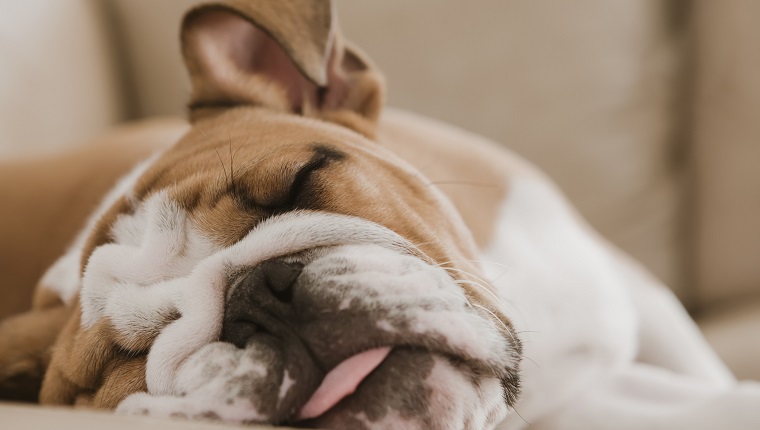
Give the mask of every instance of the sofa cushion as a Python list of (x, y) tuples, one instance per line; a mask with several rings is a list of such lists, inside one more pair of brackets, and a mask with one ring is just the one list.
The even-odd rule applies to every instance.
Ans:
[(760, 59), (759, 51), (760, 29), (756, 19), (760, 14), (760, 2), (749, 0), (732, 0), (717, 2), (698, 2), (695, 26), (697, 31), (698, 61), (694, 143), (697, 216), (695, 276), (698, 283), (701, 302), (707, 304), (740, 300), (752, 295), (760, 296)]
[(122, 109), (121, 89), (113, 60), (109, 33), (105, 27), (100, 1), (95, 0), (26, 0), (0, 2), (0, 107), (0, 157), (59, 148), (85, 140), (101, 132), (121, 117)]
[(184, 13), (202, 0), (173, 0), (169, 1), (143, 0), (109, 0), (108, 4), (118, 27), (122, 51), (129, 77), (127, 84), (134, 110), (131, 114), (138, 117), (161, 115), (180, 115), (185, 113), (185, 107), (189, 100), (190, 92), (190, 85), (181, 59), (179, 39), (181, 19)]
[[(238, 426), (211, 422), (191, 421), (182, 418), (173, 420), (134, 416), (118, 416), (104, 411), (78, 410), (59, 408), (48, 408), (0, 403), (0, 416), (2, 416), (4, 428), (13, 429), (93, 429), (126, 430), (140, 429), (145, 430), (229, 430), (242, 429)], [(247, 425), (244, 429), (251, 430), (275, 430), (270, 426)], [(287, 430), (287, 428), (278, 427), (279, 430)]]
[(749, 379), (760, 380), (760, 344), (757, 340), (760, 333), (760, 299), (737, 305), (725, 306), (717, 310), (713, 310), (699, 320), (700, 325), (708, 341), (715, 349), (718, 354), (735, 374), (740, 379)]

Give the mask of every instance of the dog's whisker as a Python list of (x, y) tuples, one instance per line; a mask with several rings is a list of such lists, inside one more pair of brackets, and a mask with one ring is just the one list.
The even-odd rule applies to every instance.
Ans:
[(465, 259), (459, 259), (457, 260), (451, 260), (445, 261), (438, 263), (438, 266), (442, 266), (459, 262), (477, 263), (482, 264), (486, 264), (495, 265), (509, 270), (514, 272), (515, 268), (498, 262), (487, 260)]
[(464, 295), (458, 295), (452, 292), (446, 291), (440, 291), (439, 293), (463, 303), (468, 307), (472, 306), (472, 304), (468, 298)]
[(516, 344), (519, 342), (512, 331), (494, 312), (487, 308), (483, 306), (476, 303), (472, 303), (472, 306), (479, 308), (484, 311), (491, 315), (503, 328), (505, 332), (509, 335), (512, 341)]
[(493, 278), (491, 282), (495, 282), (494, 283), (499, 280), (505, 275), (509, 273), (513, 273), (516, 271), (513, 269), (508, 269), (510, 270), (506, 270), (495, 277)]
[(238, 147), (235, 151), (231, 156), (230, 166), (231, 174), (231, 183), (234, 188), (235, 182), (234, 172), (233, 168), (234, 162), (235, 157), (242, 148), (243, 147)]
[(413, 246), (417, 247), (421, 247), (426, 245), (435, 244), (439, 244), (440, 242), (440, 240), (434, 240), (432, 241), (422, 242), (413, 244)]
[(215, 146), (214, 150), (216, 154), (223, 169), (225, 181), (228, 187), (230, 186), (229, 177), (228, 178), (226, 167), (218, 150)]
[[(425, 164), (417, 168), (418, 173), (418, 177), (424, 178), (423, 174), (425, 173), (428, 168), (437, 163), (441, 161), (440, 160), (441, 155), (437, 153), (435, 157), (431, 157)], [(426, 183), (429, 180), (425, 180)]]
[(482, 183), (467, 181), (457, 181), (452, 180), (448, 181), (429, 181), (427, 186), (456, 185), (460, 185), (477, 187), (486, 188), (497, 188), (501, 187), (498, 184)]
[(503, 300), (499, 297), (489, 288), (487, 286), (489, 283), (481, 278), (467, 271), (461, 269), (448, 267), (442, 267), (443, 270), (450, 271), (463, 274), (474, 278), (474, 280), (458, 280), (464, 282), (468, 282), (469, 284), (477, 287), (481, 290), (485, 292), (496, 300), (500, 304), (505, 307), (507, 307)]
[(444, 270), (453, 272), (460, 273), (469, 277), (482, 284), (481, 286), (490, 285), (490, 282), (475, 274), (466, 270), (458, 268), (452, 267), (448, 267), (438, 266)]
[(228, 131), (228, 151), (230, 167), (229, 166), (230, 172), (230, 183), (234, 182), (233, 181), (234, 175), (233, 165), (232, 146), (231, 133), (232, 132)]
[(485, 286), (477, 282), (469, 280), (458, 280), (454, 281), (457, 285), (469, 285), (477, 287), (485, 291), (492, 297), (500, 304), (506, 308), (506, 304), (502, 301), (503, 300)]
[(519, 412), (515, 406), (512, 406), (512, 410), (517, 414), (519, 418), (523, 420), (527, 425), (528, 425), (532, 424), (526, 420)]
[(522, 354), (520, 354), (520, 356), (521, 358), (529, 361), (533, 364), (538, 368), (540, 369), (541, 367), (536, 361), (526, 355)]

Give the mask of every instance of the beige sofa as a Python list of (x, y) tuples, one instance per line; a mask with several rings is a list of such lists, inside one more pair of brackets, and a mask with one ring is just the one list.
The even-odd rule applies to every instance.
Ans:
[[(697, 318), (709, 339), (739, 377), (760, 379), (760, 238), (760, 82), (759, 28), (760, 2), (752, 0), (696, 1), (575, 0), (546, 2), (487, 0), (472, 2), (433, 0), (365, 2), (342, 0), (338, 5), (344, 34), (366, 50), (387, 75), (390, 103), (454, 123), (509, 146), (549, 172), (596, 228), (643, 263), (672, 287)], [(177, 48), (178, 20), (192, 0), (29, 0), (0, 3), (0, 157), (7, 159), (63, 149), (92, 138), (120, 122), (145, 117), (182, 114), (188, 87)]]

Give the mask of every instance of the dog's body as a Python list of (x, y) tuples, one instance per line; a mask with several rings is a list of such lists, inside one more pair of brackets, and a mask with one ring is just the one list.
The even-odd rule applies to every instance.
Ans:
[[(104, 173), (94, 160), (82, 169), (101, 178), (112, 178), (156, 150), (110, 192), (70, 248), (40, 280), (32, 311), (5, 321), (0, 328), (0, 381), (4, 389), (45, 375), (39, 399), (46, 404), (81, 404), (139, 414), (215, 418), (235, 422), (263, 422), (343, 428), (625, 428), (751, 428), (760, 424), (760, 389), (751, 384), (740, 387), (715, 357), (673, 295), (585, 227), (546, 178), (517, 157), (476, 136), (408, 113), (381, 109), (380, 82), (364, 58), (335, 39), (329, 8), (316, 7), (294, 24), (279, 17), (297, 12), (237, 1), (192, 11), (184, 25), (185, 56), (194, 85), (190, 127), (178, 124), (154, 125), (110, 143), (108, 151), (121, 162)], [(54, 225), (59, 215), (37, 198), (49, 184), (42, 179), (16, 198), (44, 216), (4, 226), (19, 236)], [(52, 179), (62, 190), (79, 188), (77, 180)], [(307, 37), (287, 29), (297, 24), (308, 28)], [(7, 172), (23, 182), (24, 168)], [(131, 145), (131, 157), (122, 157), (124, 145)], [(30, 331), (36, 335), (19, 341), (19, 333)], [(82, 207), (92, 206), (93, 198), (83, 198)]]

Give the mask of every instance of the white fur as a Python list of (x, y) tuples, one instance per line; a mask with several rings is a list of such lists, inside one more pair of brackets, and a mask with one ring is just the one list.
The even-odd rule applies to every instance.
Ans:
[[(390, 332), (394, 331), (393, 321), (406, 321), (412, 331), (423, 334), (443, 333), (449, 346), (467, 353), (470, 357), (487, 361), (496, 355), (504, 359), (499, 365), (514, 367), (520, 360), (498, 331), (494, 331), (494, 323), (489, 315), (483, 315), (479, 308), (474, 312), (462, 289), (455, 285), (446, 272), (411, 256), (399, 254), (382, 247), (361, 245), (348, 245), (331, 251), (330, 255), (315, 262), (305, 268), (303, 273), (330, 273), (332, 266), (340, 267), (347, 261), (358, 268), (357, 272), (342, 275), (339, 283), (332, 284), (330, 290), (322, 293), (354, 306), (372, 306), (390, 310), (387, 318), (376, 323)], [(408, 308), (409, 304), (418, 305), (410, 315)]]
[(431, 409), (446, 411), (438, 416), (438, 428), (455, 430), (459, 428), (456, 423), (466, 423), (470, 429), (489, 429), (504, 419), (507, 415), (507, 408), (502, 398), (503, 390), (500, 382), (495, 378), (488, 378), (475, 384), (448, 362), (440, 357), (434, 357), (434, 365), (430, 375), (427, 380), (431, 393), (432, 398), (430, 404)]
[(49, 290), (57, 294), (64, 304), (70, 305), (73, 299), (78, 291), (81, 284), (81, 249), (75, 249), (67, 252), (54, 263), (44, 274), (40, 281), (39, 287)]
[(283, 400), (293, 386), (295, 385), (296, 381), (290, 377), (290, 375), (287, 370), (285, 370), (282, 383), (279, 390), (278, 396), (278, 400), (281, 401)]
[(222, 418), (230, 422), (238, 423), (249, 422), (261, 422), (266, 418), (258, 413), (254, 405), (239, 398), (230, 404), (209, 403), (208, 399), (195, 397), (153, 396), (147, 393), (138, 393), (130, 396), (118, 405), (116, 412), (125, 415), (148, 415), (159, 418), (173, 418), (182, 417), (192, 419), (199, 419)]
[[(494, 242), (483, 259), (511, 267), (506, 275), (498, 265), (484, 265), (504, 302), (509, 304), (507, 312), (523, 342), (525, 360), (522, 365), (523, 394), (516, 410), (528, 421), (568, 402), (592, 384), (633, 359), (636, 352), (636, 317), (629, 295), (611, 271), (610, 258), (575, 221), (567, 207), (543, 181), (515, 179), (502, 209)], [(519, 426), (523, 419), (511, 417), (512, 423)]]
[(484, 264), (523, 340), (525, 360), (522, 365), (523, 396), (514, 408), (519, 414), (511, 414), (499, 428), (506, 429), (666, 429), (760, 428), (760, 384), (748, 383), (737, 387), (673, 295), (615, 251), (583, 224), (558, 192), (542, 177), (525, 177), (516, 179), (502, 208), (495, 240), (483, 258), (496, 264)]

